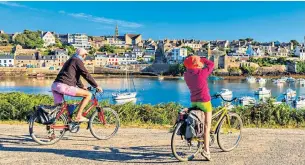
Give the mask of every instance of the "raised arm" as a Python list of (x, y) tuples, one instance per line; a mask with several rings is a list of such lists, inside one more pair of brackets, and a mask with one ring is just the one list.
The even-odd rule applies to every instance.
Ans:
[(96, 82), (85, 67), (83, 62), (80, 60), (76, 60), (77, 68), (79, 72), (80, 70), (81, 75), (92, 87), (96, 87), (98, 86)]
[(205, 74), (203, 75), (207, 77), (213, 72), (214, 66), (214, 65), (213, 61), (209, 60), (205, 58), (202, 58), (202, 62), (204, 62), (205, 66), (204, 70), (203, 68), (202, 70), (202, 74)]

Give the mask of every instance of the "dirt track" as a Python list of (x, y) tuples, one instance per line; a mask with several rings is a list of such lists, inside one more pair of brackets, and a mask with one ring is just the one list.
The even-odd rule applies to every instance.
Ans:
[[(144, 164), (187, 164), (178, 162), (171, 154), (170, 145), (170, 140), (171, 134), (165, 130), (139, 129), (134, 128), (126, 129), (120, 129), (117, 135), (111, 139), (106, 141), (99, 141), (92, 137), (89, 131), (83, 129), (77, 134), (67, 133), (65, 139), (52, 146), (40, 146), (33, 142), (28, 133), (28, 129), (26, 125), (8, 125), (0, 124), (0, 164), (12, 164), (16, 165), (31, 164), (52, 164), (56, 165), (63, 164), (69, 165), (74, 164)], [(250, 165), (260, 165), (264, 164), (268, 165), (305, 164), (305, 130), (279, 129), (274, 130), (270, 129), (244, 129), (242, 142), (239, 147), (231, 152), (221, 152), (216, 142), (211, 149), (213, 161), (209, 162), (205, 161), (201, 156), (196, 157), (194, 161), (186, 163), (189, 164), (218, 164), (224, 165), (228, 164), (237, 165), (245, 164)]]

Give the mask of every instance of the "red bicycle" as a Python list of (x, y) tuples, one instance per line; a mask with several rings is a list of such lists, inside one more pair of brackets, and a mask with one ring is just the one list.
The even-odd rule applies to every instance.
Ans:
[[(39, 120), (37, 114), (32, 115), (29, 121), (29, 131), (31, 136), (33, 140), (42, 145), (48, 145), (53, 144), (57, 142), (62, 139), (66, 131), (70, 131), (72, 133), (76, 133), (79, 131), (81, 123), (72, 121), (72, 117), (73, 111), (72, 112), (69, 110), (71, 107), (75, 109), (75, 104), (67, 104), (65, 100), (64, 102), (60, 107), (56, 106), (47, 106), (41, 107), (46, 109), (50, 112), (57, 112), (56, 116), (55, 123), (49, 124), (42, 124), (37, 120)], [(91, 134), (96, 138), (100, 140), (105, 140), (110, 138), (114, 136), (117, 132), (119, 128), (120, 124), (119, 118), (117, 113), (113, 109), (109, 108), (104, 108), (98, 105), (97, 94), (99, 94), (96, 89), (92, 88), (88, 88), (93, 94), (93, 98), (92, 98), (90, 107), (82, 114), (85, 118), (88, 114), (90, 117), (87, 127), (87, 129), (90, 129)], [(88, 113), (95, 108), (95, 111), (92, 113)]]

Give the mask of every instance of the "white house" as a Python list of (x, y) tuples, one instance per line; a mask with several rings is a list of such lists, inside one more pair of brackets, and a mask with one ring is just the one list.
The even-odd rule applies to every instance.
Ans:
[(68, 56), (68, 52), (66, 50), (62, 49), (57, 49), (54, 51), (56, 59), (58, 59), (59, 65), (57, 66), (63, 66), (66, 61), (71, 57)]
[(110, 65), (124, 65), (131, 64), (135, 64), (137, 63), (137, 59), (134, 57), (128, 57), (113, 55), (109, 55), (108, 57), (107, 64)]
[(50, 32), (49, 31), (47, 32), (42, 34), (42, 39), (44, 42), (44, 47), (54, 45), (55, 43), (55, 39), (54, 35)]
[(88, 39), (88, 36), (84, 34), (80, 34), (78, 33), (76, 34), (68, 34), (68, 43), (72, 45), (73, 47), (78, 48), (82, 48), (89, 49), (91, 46)]
[(150, 61), (155, 58), (155, 55), (151, 54), (147, 54), (143, 55), (143, 57), (144, 61), (148, 63), (152, 62), (154, 61)]
[(126, 44), (125, 39), (125, 37), (123, 36), (119, 36), (115, 37), (113, 36), (111, 37), (107, 37), (106, 40), (107, 42), (106, 43), (113, 46), (124, 48)]
[(269, 54), (267, 55), (272, 55), (272, 48), (274, 47), (270, 46), (263, 46), (265, 45), (261, 46), (261, 51), (264, 51), (262, 52)]
[(253, 56), (264, 56), (265, 52), (258, 47), (254, 47), (251, 45), (249, 45), (246, 51), (246, 55)]
[(104, 66), (108, 64), (108, 61), (109, 57), (105, 54), (96, 54), (95, 58), (96, 64), (95, 62), (96, 66)]
[(132, 51), (132, 53), (134, 53), (138, 59), (138, 57), (141, 57), (143, 56), (143, 52), (141, 48), (137, 47), (134, 47)]
[(185, 58), (187, 57), (187, 49), (185, 48), (173, 48), (171, 52), (172, 55), (170, 61), (177, 62), (182, 62), (184, 59)]
[(305, 49), (303, 46), (302, 48), (298, 46), (297, 46), (294, 53), (296, 57), (297, 55), (301, 60), (305, 60)]
[(132, 57), (117, 57), (118, 61), (119, 66), (120, 65), (135, 64), (137, 63), (137, 59)]
[(13, 67), (14, 65), (14, 56), (12, 55), (0, 55), (0, 67)]

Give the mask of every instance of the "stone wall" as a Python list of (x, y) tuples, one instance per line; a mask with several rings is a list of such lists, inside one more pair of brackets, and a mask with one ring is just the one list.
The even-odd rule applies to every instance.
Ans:
[(287, 72), (286, 66), (284, 65), (274, 65), (270, 67), (259, 67), (258, 69), (258, 73), (277, 73), (275, 72), (282, 73)]

